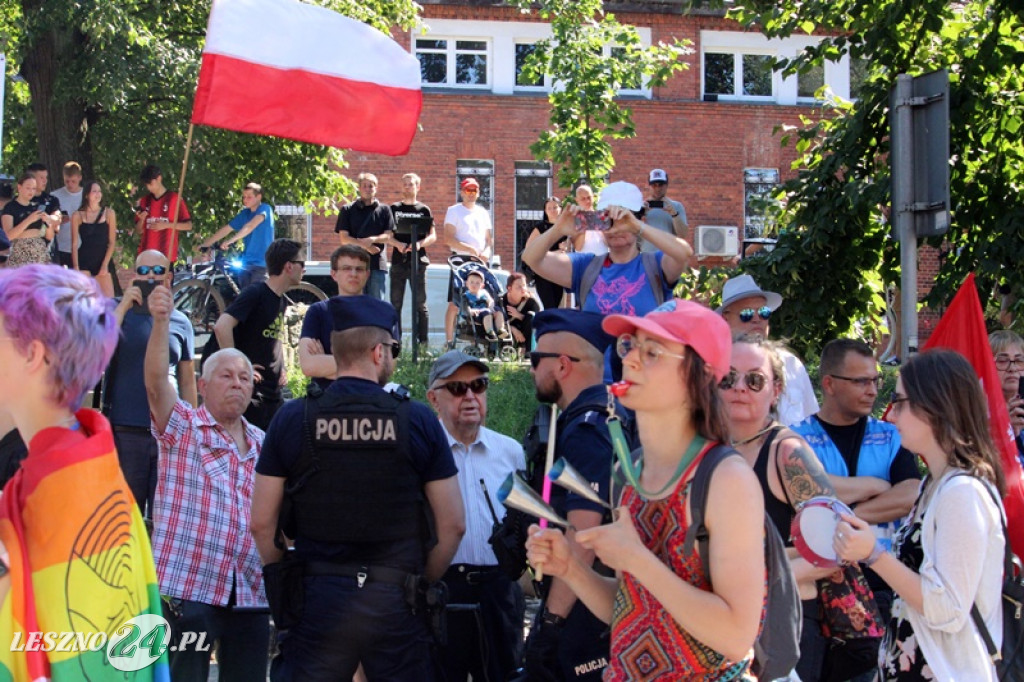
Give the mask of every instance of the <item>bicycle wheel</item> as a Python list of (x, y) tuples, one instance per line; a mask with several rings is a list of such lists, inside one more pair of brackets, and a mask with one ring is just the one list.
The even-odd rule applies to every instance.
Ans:
[(173, 299), (175, 308), (185, 314), (192, 324), (196, 337), (213, 334), (214, 326), (220, 315), (226, 308), (222, 295), (209, 281), (194, 279), (188, 279), (175, 284), (172, 290)]

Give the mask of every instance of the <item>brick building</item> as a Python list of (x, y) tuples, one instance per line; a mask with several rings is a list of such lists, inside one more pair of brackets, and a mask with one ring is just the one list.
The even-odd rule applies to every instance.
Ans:
[[(733, 226), (740, 238), (759, 236), (764, 226), (749, 199), (789, 176), (794, 150), (781, 147), (776, 127), (799, 124), (799, 117), (818, 114), (813, 92), (826, 81), (838, 96), (851, 98), (851, 69), (847, 59), (805, 76), (784, 79), (770, 69), (774, 57), (794, 55), (816, 37), (770, 40), (723, 18), (721, 12), (699, 10), (682, 15), (680, 0), (606, 2), (622, 23), (636, 26), (645, 45), (677, 38), (689, 40), (693, 51), (685, 59), (688, 68), (675, 74), (664, 87), (622, 91), (621, 105), (632, 107), (637, 136), (613, 142), (616, 165), (610, 180), (627, 180), (645, 189), (650, 168), (664, 168), (670, 176), (669, 197), (685, 203), (691, 229), (689, 237), (698, 253), (737, 253), (740, 245), (713, 240), (695, 241), (698, 226)], [(401, 174), (414, 171), (422, 177), (421, 199), (442, 219), (446, 208), (458, 201), (457, 186), (463, 177), (476, 176), (482, 186), (481, 203), (492, 211), (496, 252), (505, 268), (518, 267), (520, 246), (540, 215), (545, 195), (566, 196), (570, 189), (556, 187), (551, 164), (535, 160), (528, 149), (548, 123), (548, 83), (523, 83), (516, 69), (531, 43), (550, 34), (548, 25), (515, 9), (478, 0), (448, 1), (422, 0), (424, 30), (396, 34), (396, 39), (420, 58), (424, 97), (421, 127), (407, 156), (397, 158), (349, 152), (349, 173), (374, 172), (380, 180), (378, 196), (387, 203), (400, 199)], [(337, 243), (333, 216), (316, 216), (313, 221), (313, 257), (324, 260)], [(443, 262), (448, 249), (436, 245), (431, 252), (432, 262)]]

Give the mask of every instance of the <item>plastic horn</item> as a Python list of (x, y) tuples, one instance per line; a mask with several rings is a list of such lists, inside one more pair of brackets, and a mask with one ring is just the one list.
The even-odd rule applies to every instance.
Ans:
[[(522, 512), (543, 519), (567, 529), (569, 528), (568, 522), (556, 513), (529, 485), (513, 472), (506, 479), (501, 486), (497, 495), (499, 500), (505, 505)], [(541, 564), (537, 562), (534, 566), (535, 574), (535, 580), (539, 581), (543, 580), (543, 569)]]
[(563, 456), (555, 461), (547, 476), (552, 482), (588, 500), (601, 505), (609, 510), (613, 508), (602, 499), (593, 489), (590, 484)]

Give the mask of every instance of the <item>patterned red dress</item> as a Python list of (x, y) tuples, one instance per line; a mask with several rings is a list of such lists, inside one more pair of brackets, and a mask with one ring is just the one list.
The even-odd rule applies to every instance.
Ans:
[[(604, 681), (661, 680), (700, 682), (740, 680), (753, 682), (756, 678), (750, 673), (753, 651), (741, 661), (731, 661), (687, 633), (649, 591), (629, 573), (624, 573), (613, 605), (610, 662), (604, 673)], [(689, 485), (692, 472), (703, 458), (703, 454), (694, 461), (670, 495), (658, 500), (645, 500), (630, 485), (623, 491), (622, 504), (628, 507), (643, 544), (679, 576), (699, 589), (710, 590), (709, 584), (695, 546), (691, 553), (684, 555), (683, 546), (687, 530), (686, 513)]]

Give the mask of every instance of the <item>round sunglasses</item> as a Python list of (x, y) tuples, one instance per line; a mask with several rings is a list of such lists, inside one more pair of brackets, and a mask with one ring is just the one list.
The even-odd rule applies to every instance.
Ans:
[(747, 323), (754, 319), (755, 312), (761, 320), (767, 321), (771, 316), (772, 311), (768, 306), (763, 306), (755, 310), (752, 308), (746, 308), (739, 311), (738, 316), (741, 322)]
[(758, 393), (762, 391), (769, 381), (768, 377), (759, 371), (753, 370), (741, 375), (735, 369), (731, 369), (729, 373), (719, 382), (719, 390), (727, 390), (732, 389), (738, 386), (740, 378), (742, 378), (747, 388), (754, 393)]
[(166, 274), (168, 270), (166, 266), (160, 265), (151, 266), (147, 265), (141, 265), (136, 267), (137, 274), (144, 276), (151, 274), (158, 276)]

